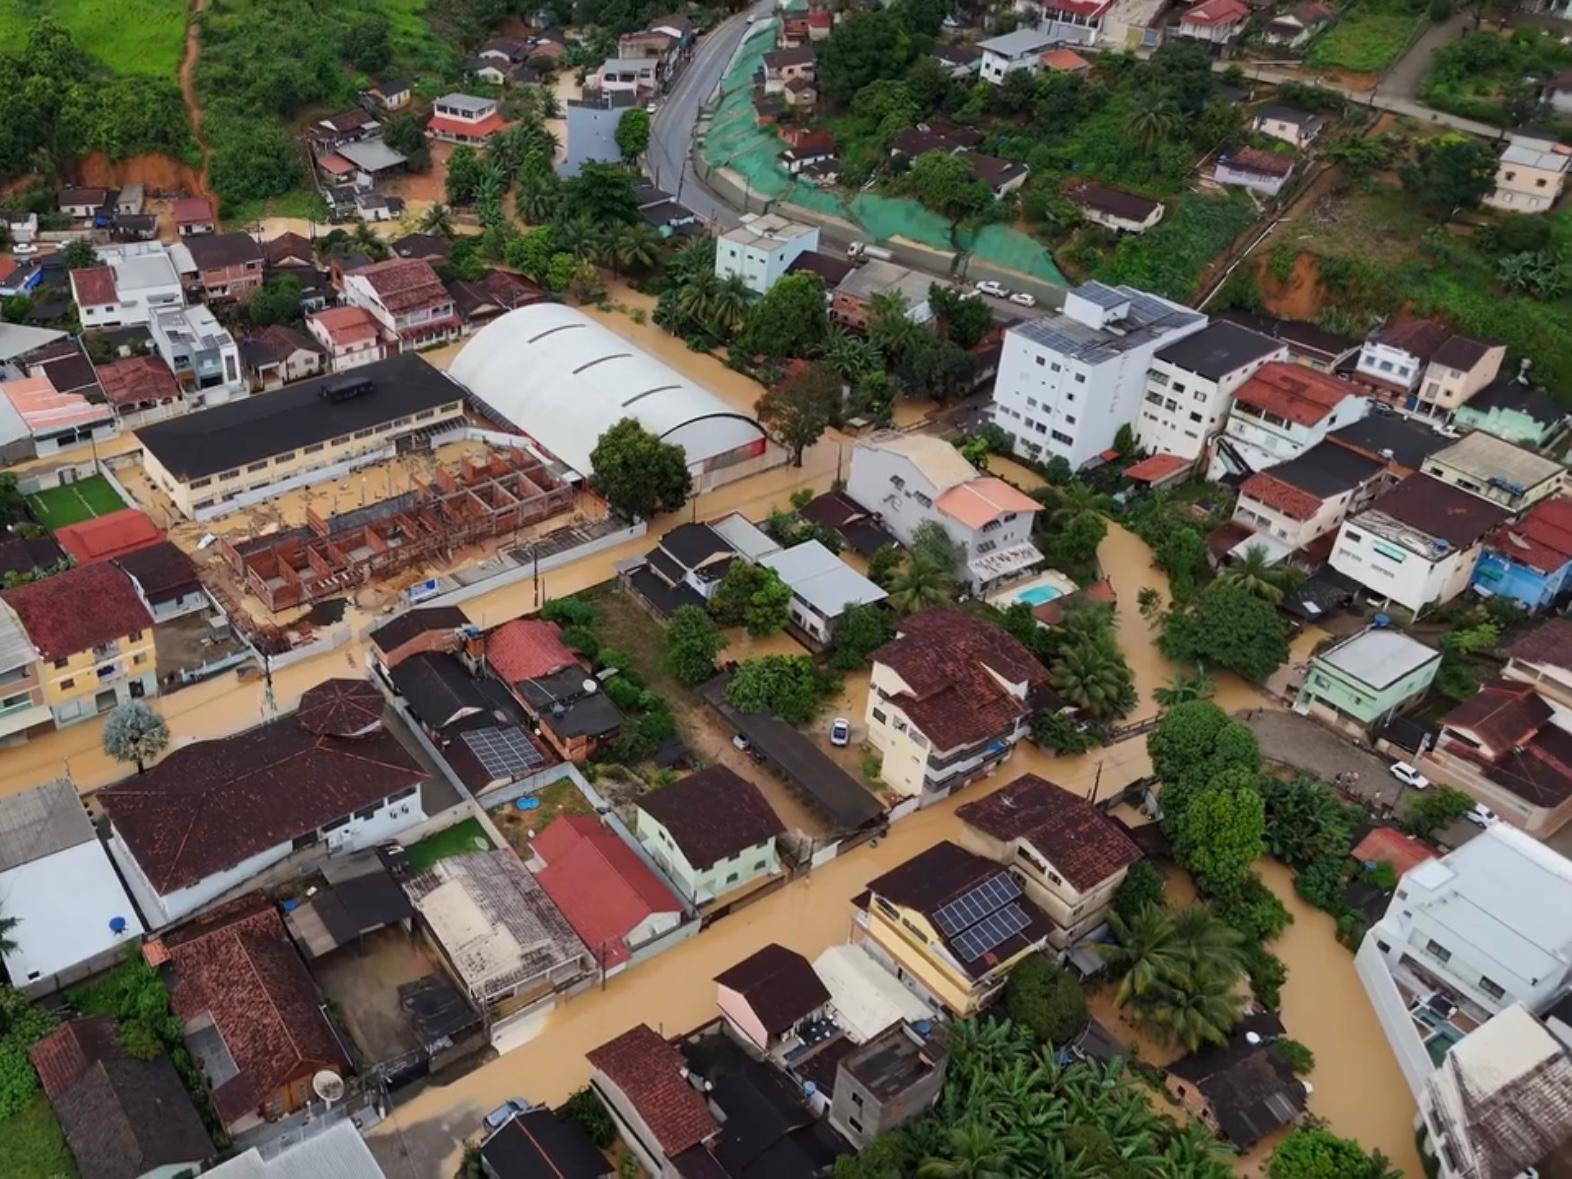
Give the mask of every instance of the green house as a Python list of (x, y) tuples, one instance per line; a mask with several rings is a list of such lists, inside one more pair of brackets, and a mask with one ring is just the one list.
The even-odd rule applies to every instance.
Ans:
[(1312, 657), (1293, 708), (1297, 713), (1314, 714), (1345, 727), (1364, 729), (1385, 721), (1400, 708), (1425, 694), (1436, 675), (1442, 653), (1397, 630), (1371, 627)]
[(1543, 449), (1562, 431), (1567, 419), (1566, 411), (1547, 393), (1511, 378), (1503, 377), (1493, 382), (1454, 412), (1452, 423), (1460, 429), (1479, 430), (1511, 443), (1534, 449)]
[(639, 841), (689, 901), (702, 905), (781, 869), (775, 840), (786, 829), (755, 786), (719, 763), (638, 798), (634, 829)]

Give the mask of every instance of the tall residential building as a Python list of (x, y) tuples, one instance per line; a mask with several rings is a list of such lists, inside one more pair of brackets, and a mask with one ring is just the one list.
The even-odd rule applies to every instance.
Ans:
[(1129, 287), (1091, 282), (1069, 291), (1062, 311), (1017, 324), (1007, 332), (995, 387), (993, 421), (1011, 435), (1016, 454), (1034, 460), (1066, 459), (1077, 470), (1111, 447), (1120, 426), (1136, 423), (1153, 360), (1158, 350), (1205, 328), (1207, 316)]
[(1202, 457), (1211, 437), (1222, 430), (1236, 389), (1268, 361), (1288, 361), (1290, 352), (1284, 343), (1229, 321), (1214, 321), (1201, 330), (1164, 347), (1156, 353), (1147, 377), (1146, 399), (1136, 424), (1137, 440), (1143, 450), (1193, 460)]
[(1369, 399), (1347, 381), (1300, 365), (1270, 361), (1237, 388), (1222, 436), (1218, 438), (1208, 475), (1213, 481), (1228, 475), (1245, 476), (1295, 459), (1337, 430), (1364, 418), (1369, 413)]
[(237, 342), (205, 305), (154, 308), (149, 326), (154, 348), (176, 379), (192, 404), (199, 406), (216, 405), (248, 395), (248, 387)]
[(818, 250), (821, 233), (817, 227), (793, 222), (774, 214), (744, 215), (742, 224), (721, 235), (717, 241), (715, 274), (723, 279), (739, 275), (751, 291), (762, 295), (785, 273), (792, 262), (804, 252)]

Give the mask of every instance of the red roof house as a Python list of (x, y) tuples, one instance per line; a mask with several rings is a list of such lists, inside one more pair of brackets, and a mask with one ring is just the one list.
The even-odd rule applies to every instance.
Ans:
[(131, 357), (96, 367), (98, 378), (107, 400), (118, 410), (124, 411), (177, 401), (181, 395), (181, 387), (165, 361), (156, 355)]
[(114, 273), (109, 266), (95, 266), (71, 270), (69, 277), (74, 300), (80, 309), (112, 305), (119, 302)]
[[(607, 1081), (646, 1125), (667, 1161), (718, 1136), (720, 1129), (703, 1096), (688, 1082), (686, 1062), (678, 1051), (649, 1026), (641, 1023), (588, 1053), (597, 1084)], [(715, 1174), (713, 1170), (694, 1174)]]
[(505, 623), (489, 635), (486, 644), (486, 658), (493, 672), (507, 684), (512, 685), (550, 675), (577, 662), (575, 654), (562, 643), (557, 626), (544, 620), (519, 618)]
[(1166, 453), (1159, 453), (1139, 461), (1125, 470), (1124, 476), (1131, 481), (1141, 483), (1155, 489), (1177, 482), (1182, 482), (1184, 478), (1195, 465), (1195, 460)]
[(164, 536), (145, 513), (129, 508), (58, 529), (55, 533), (56, 542), (80, 565), (114, 559), (163, 541)]
[(1078, 892), (1088, 893), (1121, 874), (1144, 856), (1140, 848), (1118, 824), (1085, 799), (1033, 774), (1025, 774), (988, 796), (961, 806), (955, 814), (968, 826), (1001, 844), (1026, 843)]
[(340, 348), (361, 342), (376, 339), (379, 333), (377, 323), (370, 313), (361, 307), (341, 306), (320, 311), (308, 317), (308, 326), (314, 334), (324, 338), (331, 347)]
[(1418, 864), (1437, 857), (1435, 852), (1409, 835), (1390, 827), (1375, 827), (1370, 830), (1351, 851), (1351, 856), (1361, 863), (1389, 862), (1399, 877)]
[(216, 217), (212, 201), (206, 197), (199, 196), (187, 198), (180, 198), (171, 202), (171, 214), (179, 234), (184, 235), (200, 232), (213, 232), (216, 227)]
[(1485, 539), (1488, 549), (1515, 563), (1524, 565), (1544, 575), (1555, 573), (1572, 560), (1572, 497), (1563, 496), (1538, 502), (1521, 521), (1502, 525)]
[(0, 592), (0, 597), (15, 611), (28, 637), (43, 659), (55, 662), (106, 645), (152, 627), (153, 621), (126, 574), (102, 560), (62, 572), (49, 578)]
[(1273, 361), (1262, 366), (1235, 394), (1235, 402), (1259, 413), (1268, 414), (1294, 424), (1313, 426), (1324, 420), (1348, 398), (1363, 396), (1356, 387), (1332, 375), (1321, 373), (1302, 365)]
[(684, 910), (679, 900), (619, 837), (590, 815), (571, 815), (558, 817), (532, 841), (533, 852), (547, 864), (535, 877), (607, 972), (627, 963), (631, 949), (679, 924)]

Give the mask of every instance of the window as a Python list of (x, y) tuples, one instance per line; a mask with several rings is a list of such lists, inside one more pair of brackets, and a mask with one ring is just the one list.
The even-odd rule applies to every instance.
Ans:
[(373, 428), (369, 428), (357, 431), (352, 435), (356, 439), (362, 439), (370, 437), (377, 431)]
[(293, 451), (289, 451), (275, 456), (274, 461), (278, 463), (286, 462), (294, 459), (297, 454)]
[(884, 914), (892, 919), (899, 919), (899, 914), (896, 908), (882, 898), (875, 898), (875, 904)]
[(859, 1134), (863, 1133), (863, 1128), (856, 1118), (852, 1117), (848, 1117), (848, 1124), (855, 1132)]
[(418, 792), (419, 786), (410, 786), (388, 797), (387, 801), (390, 803), (399, 801), (412, 796)]
[(371, 819), (377, 812), (382, 804), (375, 803), (354, 812), (354, 819), (364, 821)]
[(1166, 387), (1169, 383), (1169, 377), (1167, 374), (1154, 370), (1149, 373), (1149, 380), (1151, 384), (1160, 387)]
[(133, 643), (139, 641), (142, 636), (142, 632), (139, 630), (134, 630), (128, 636), (128, 641)]
[(325, 444), (321, 443), (306, 445), (303, 449), (305, 453), (309, 454), (321, 452), (325, 448)]
[(1067, 446), (1073, 446), (1075, 440), (1070, 436), (1057, 431), (1053, 431), (1051, 437), (1062, 445)]
[(193, 480), (189, 485), (191, 489), (196, 490), (210, 485), (212, 481), (210, 476), (201, 479)]
[(292, 845), (293, 850), (300, 850), (315, 844), (318, 840), (318, 833), (314, 830), (294, 838)]
[(1481, 976), (1478, 985), (1480, 990), (1497, 1000), (1502, 1000), (1505, 996), (1504, 988), (1487, 977)]
[(1172, 388), (1173, 392), (1180, 394), (1185, 393), (1188, 387), (1184, 384), (1177, 381), (1173, 383)]
[(132, 661), (134, 665), (141, 665), (146, 661), (146, 657), (145, 653), (138, 653), (134, 656)]
[(1050, 364), (1050, 371), (1057, 373), (1061, 371), (1061, 365), (1057, 363)]
[(864, 1103), (862, 1096), (858, 1093), (853, 1092), (851, 1096), (852, 1102), (859, 1107), (862, 1107)]
[(980, 554), (991, 552), (997, 547), (995, 542), (990, 540), (979, 544), (976, 551)]
[(876, 708), (872, 710), (872, 718), (878, 723), (882, 724), (887, 723), (887, 715), (881, 710)]
[(240, 473), (239, 469), (234, 469), (221, 473), (218, 477), (221, 482), (234, 480), (238, 477)]
[(62, 669), (68, 666), (69, 659), (58, 659), (53, 662), (53, 667), (56, 669)]
[(351, 815), (347, 814), (323, 825), (321, 830), (326, 831), (333, 831), (348, 824), (351, 819)]
[(1344, 536), (1350, 543), (1361, 543), (1364, 539), (1361, 534), (1345, 527), (1344, 532)]
[(1426, 951), (1443, 963), (1449, 961), (1451, 955), (1449, 950), (1433, 939), (1429, 939), (1426, 945)]
[(1191, 412), (1189, 415), (1189, 420), (1194, 423), (1200, 423), (1203, 419), (1203, 415), (1197, 412)]
[(1074, 380), (1078, 383), (1085, 383), (1086, 379), (1086, 375), (1083, 373), (1076, 373), (1074, 376)]
[(265, 470), (268, 466), (268, 460), (263, 460), (248, 465), (246, 468), (247, 472), (256, 472)]
[(1034, 358), (1038, 366), (1044, 366), (1046, 362), (1045, 358), (1040, 355)]
[(724, 883), (731, 884), (736, 883), (740, 877), (739, 873), (734, 872), (727, 875)]
[(932, 499), (924, 493), (916, 492), (912, 495), (920, 505), (925, 508), (931, 508), (933, 504)]
[(66, 678), (61, 681), (59, 686), (63, 690), (68, 690), (74, 688), (74, 678)]
[(904, 489), (905, 485), (905, 480), (899, 476), (891, 476), (890, 481), (891, 485), (898, 490)]
[(767, 860), (759, 860), (753, 864), (752, 872), (763, 872), (767, 866)]

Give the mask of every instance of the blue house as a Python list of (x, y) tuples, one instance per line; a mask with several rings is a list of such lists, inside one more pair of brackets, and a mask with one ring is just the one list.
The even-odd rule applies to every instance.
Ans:
[(1567, 585), (1572, 568), (1572, 497), (1558, 497), (1540, 501), (1520, 522), (1504, 524), (1485, 540), (1485, 549), (1476, 565), (1471, 584), (1481, 594), (1506, 596), (1522, 604), (1531, 613), (1548, 607)]

